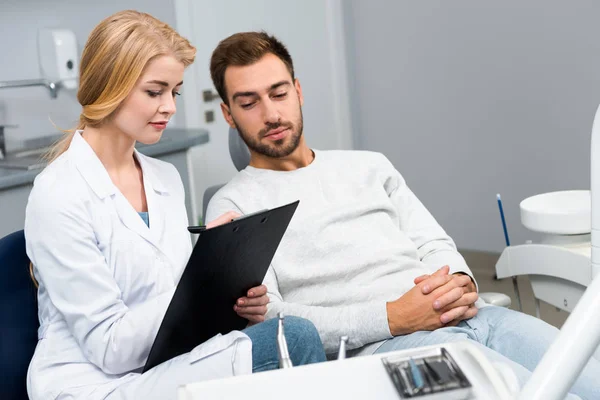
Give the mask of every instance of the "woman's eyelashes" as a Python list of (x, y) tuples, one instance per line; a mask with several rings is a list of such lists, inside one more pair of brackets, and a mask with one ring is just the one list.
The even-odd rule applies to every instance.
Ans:
[[(157, 97), (163, 94), (163, 91), (158, 91), (148, 90), (146, 91), (149, 96), (153, 98)], [(175, 89), (172, 93), (172, 95), (173, 97), (181, 95), (181, 92), (176, 90)]]
[(148, 95), (151, 97), (157, 97), (161, 95), (162, 93), (162, 91), (157, 91), (147, 90)]

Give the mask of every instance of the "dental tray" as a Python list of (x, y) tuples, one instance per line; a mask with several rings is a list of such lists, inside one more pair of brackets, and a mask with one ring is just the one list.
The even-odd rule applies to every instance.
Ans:
[(402, 399), (436, 400), (441, 399), (461, 400), (469, 398), (472, 392), (472, 386), (462, 371), (445, 348), (433, 349), (413, 357), (401, 356), (393, 356), (382, 358), (383, 363), (399, 394)]

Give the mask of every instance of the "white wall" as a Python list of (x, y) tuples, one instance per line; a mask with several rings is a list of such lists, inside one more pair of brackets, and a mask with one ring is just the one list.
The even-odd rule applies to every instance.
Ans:
[[(104, 18), (119, 10), (134, 9), (147, 12), (175, 27), (175, 17), (174, 0), (123, 0), (118, 2), (85, 0), (1, 0), (0, 5), (0, 26), (2, 30), (0, 37), (0, 48), (2, 61), (0, 65), (0, 81), (40, 78), (37, 50), (37, 32), (38, 28), (55, 27), (66, 28), (75, 32), (78, 41), (79, 56), (91, 29)], [(71, 128), (77, 123), (80, 107), (75, 98), (75, 93), (63, 91), (58, 93), (58, 99), (51, 99), (47, 89), (40, 87), (15, 89), (0, 89), (0, 124), (5, 123), (18, 124), (19, 128), (6, 130), (8, 141), (56, 133), (48, 118), (62, 128)]]
[(414, 191), (463, 249), (500, 251), (504, 244), (495, 195), (502, 193), (511, 241), (516, 244), (535, 237), (520, 225), (518, 203), (530, 195), (557, 190), (589, 188), (589, 141), (594, 112), (600, 100), (600, 3), (589, 0), (569, 2), (554, 0), (483, 2), (475, 0), (438, 1), (353, 0), (345, 4), (352, 82), (351, 93), (357, 147), (384, 152), (403, 174)]

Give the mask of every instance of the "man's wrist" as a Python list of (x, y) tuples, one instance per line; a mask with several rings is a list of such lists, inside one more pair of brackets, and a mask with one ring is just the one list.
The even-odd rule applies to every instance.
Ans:
[(386, 309), (389, 329), (392, 336), (396, 336), (404, 334), (405, 327), (401, 326), (402, 317), (398, 315), (398, 313), (394, 306), (395, 306), (394, 302), (386, 302)]

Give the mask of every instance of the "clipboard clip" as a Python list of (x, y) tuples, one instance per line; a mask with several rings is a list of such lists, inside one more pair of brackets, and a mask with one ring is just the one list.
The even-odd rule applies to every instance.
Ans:
[[(193, 234), (200, 234), (208, 229), (206, 225), (201, 225), (199, 226), (188, 226), (188, 231)], [(269, 211), (269, 209), (263, 209), (258, 211), (242, 215), (236, 218), (231, 220), (230, 222), (238, 221), (249, 217)]]

